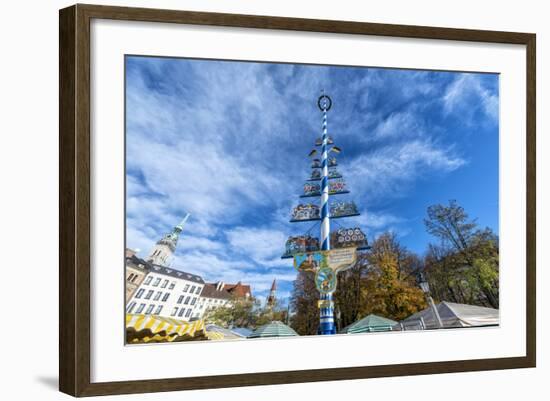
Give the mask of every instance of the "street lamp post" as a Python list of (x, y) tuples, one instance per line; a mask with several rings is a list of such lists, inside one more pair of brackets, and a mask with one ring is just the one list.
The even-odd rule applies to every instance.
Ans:
[(434, 315), (434, 317), (437, 323), (439, 328), (443, 328), (443, 324), (440, 316), (432, 297), (431, 296), (429, 284), (422, 273), (419, 273), (418, 279), (420, 288), (424, 293), (429, 303), (431, 309)]

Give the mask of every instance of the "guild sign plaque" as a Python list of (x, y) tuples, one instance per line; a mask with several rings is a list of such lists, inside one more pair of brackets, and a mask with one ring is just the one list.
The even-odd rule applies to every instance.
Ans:
[(295, 254), (294, 257), (294, 267), (300, 271), (315, 272), (315, 283), (319, 292), (324, 293), (330, 293), (335, 291), (337, 283), (336, 276), (338, 272), (345, 270), (354, 265), (357, 259), (355, 246), (341, 249), (334, 249), (326, 251), (319, 251)]

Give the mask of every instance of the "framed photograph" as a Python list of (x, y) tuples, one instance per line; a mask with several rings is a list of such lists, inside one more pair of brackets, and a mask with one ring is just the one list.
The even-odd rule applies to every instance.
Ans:
[(75, 5), (60, 11), (60, 391), (76, 396), (134, 393), (534, 367), (536, 359), (535, 268), (535, 34), (86, 5)]

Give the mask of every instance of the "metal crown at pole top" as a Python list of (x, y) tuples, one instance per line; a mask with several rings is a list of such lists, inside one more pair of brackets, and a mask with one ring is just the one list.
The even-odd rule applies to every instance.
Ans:
[(321, 111), (329, 111), (332, 105), (332, 101), (330, 97), (324, 94), (324, 90), (322, 93), (323, 93), (318, 99), (318, 103), (317, 101), (318, 106)]

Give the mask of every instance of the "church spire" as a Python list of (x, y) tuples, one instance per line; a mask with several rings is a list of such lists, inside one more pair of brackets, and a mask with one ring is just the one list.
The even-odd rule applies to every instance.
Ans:
[(176, 248), (180, 233), (183, 231), (183, 228), (190, 215), (188, 212), (179, 224), (175, 226), (171, 232), (164, 235), (154, 246), (146, 260), (153, 264), (167, 266), (171, 263)]
[(178, 230), (178, 233), (184, 230), (183, 229), (183, 228), (190, 215), (189, 213), (186, 213), (185, 217), (182, 220), (174, 229), (174, 231)]
[(270, 293), (267, 299), (266, 304), (267, 307), (270, 308), (274, 306), (275, 306), (276, 300), (276, 279), (274, 279), (271, 288)]

